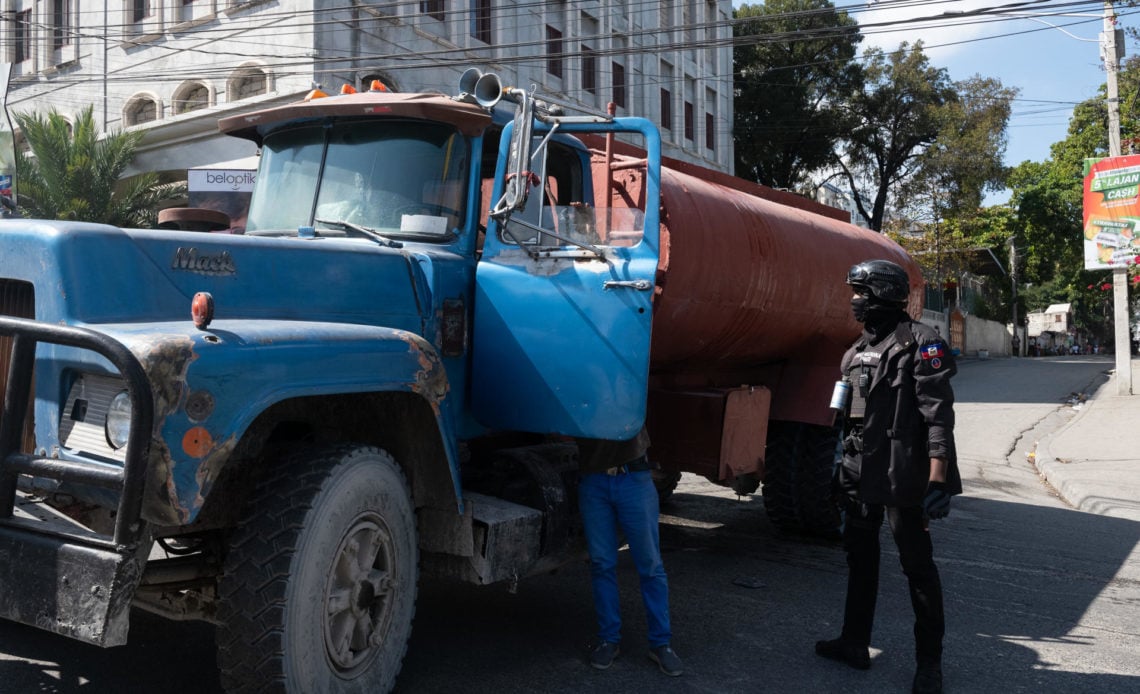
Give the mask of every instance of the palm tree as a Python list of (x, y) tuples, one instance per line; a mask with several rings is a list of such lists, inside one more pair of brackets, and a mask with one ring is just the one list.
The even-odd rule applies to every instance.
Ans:
[(78, 114), (73, 123), (53, 109), (45, 114), (18, 113), (14, 116), (30, 148), (30, 155), (22, 150), (16, 159), (21, 212), (25, 217), (96, 222), (123, 227), (154, 227), (159, 204), (183, 193), (182, 186), (160, 183), (157, 173), (144, 173), (127, 180), (120, 180), (143, 136), (141, 131), (126, 132), (116, 131), (101, 137), (93, 115), (93, 107), (89, 106)]

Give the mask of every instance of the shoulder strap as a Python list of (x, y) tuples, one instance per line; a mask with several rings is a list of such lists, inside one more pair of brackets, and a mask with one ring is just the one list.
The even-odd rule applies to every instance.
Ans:
[(899, 323), (894, 332), (896, 343), (905, 348), (906, 348), (916, 341), (911, 325), (909, 321), (904, 320)]

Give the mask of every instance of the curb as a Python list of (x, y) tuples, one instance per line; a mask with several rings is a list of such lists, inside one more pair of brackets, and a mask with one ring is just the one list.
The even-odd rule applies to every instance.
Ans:
[[(1128, 475), (1114, 469), (1119, 464), (1092, 458), (1082, 458), (1074, 462), (1059, 459), (1051, 452), (1051, 443), (1082, 422), (1095, 409), (1100, 405), (1099, 401), (1111, 394), (1117, 376), (1113, 370), (1095, 390), (1082, 409), (1058, 427), (1040, 438), (1034, 447), (1032, 462), (1038, 473), (1066, 504), (1077, 510), (1109, 516), (1140, 520), (1140, 503), (1130, 503), (1119, 497), (1121, 489), (1131, 486), (1126, 479)], [(1076, 474), (1074, 465), (1081, 467), (1081, 474)]]

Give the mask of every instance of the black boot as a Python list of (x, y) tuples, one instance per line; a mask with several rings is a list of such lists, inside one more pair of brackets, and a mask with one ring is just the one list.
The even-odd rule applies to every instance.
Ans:
[(815, 652), (823, 657), (845, 663), (855, 669), (866, 670), (870, 668), (869, 648), (861, 646), (841, 639), (816, 641)]
[(935, 662), (920, 662), (917, 667), (912, 688), (912, 694), (941, 694), (942, 690), (942, 676), (940, 664)]

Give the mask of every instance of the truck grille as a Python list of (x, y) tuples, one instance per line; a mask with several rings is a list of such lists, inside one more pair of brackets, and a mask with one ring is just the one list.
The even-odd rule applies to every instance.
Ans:
[[(0, 315), (21, 318), (34, 319), (34, 290), (32, 284), (24, 281), (5, 279), (0, 279)], [(12, 338), (8, 336), (0, 336), (0, 396), (6, 392), (11, 356)], [(25, 419), (21, 452), (30, 453), (34, 449), (33, 395), (29, 403), (29, 411)]]

